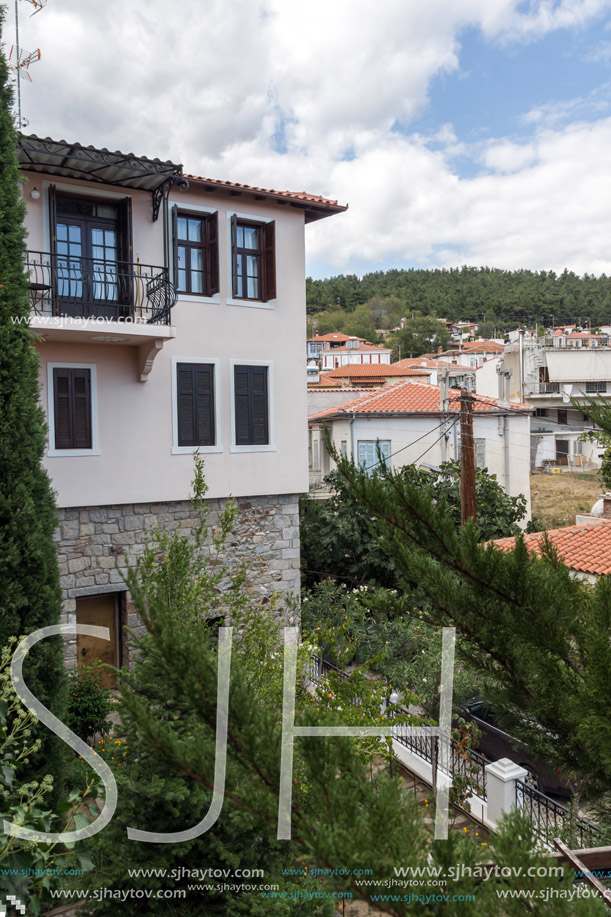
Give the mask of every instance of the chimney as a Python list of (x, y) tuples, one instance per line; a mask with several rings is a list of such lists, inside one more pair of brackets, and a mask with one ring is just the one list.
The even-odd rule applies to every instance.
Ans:
[(441, 346), (438, 346), (437, 353), (440, 354), (444, 351), (443, 350)]
[(603, 502), (603, 506), (602, 519), (611, 519), (611, 493), (607, 492), (602, 497)]

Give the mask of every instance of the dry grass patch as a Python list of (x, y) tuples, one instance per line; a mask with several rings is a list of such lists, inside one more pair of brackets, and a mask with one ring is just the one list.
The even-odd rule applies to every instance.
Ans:
[(543, 521), (543, 529), (552, 529), (575, 524), (576, 513), (589, 512), (596, 501), (605, 490), (598, 474), (584, 473), (541, 474), (531, 475), (531, 484), (532, 513)]

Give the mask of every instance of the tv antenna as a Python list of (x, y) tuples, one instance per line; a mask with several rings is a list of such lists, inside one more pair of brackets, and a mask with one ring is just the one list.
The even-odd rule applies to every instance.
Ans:
[[(21, 98), (21, 76), (31, 82), (32, 80), (29, 70), (30, 65), (42, 58), (40, 49), (27, 53), (20, 48), (19, 27), (19, 0), (15, 0), (15, 44), (11, 47), (8, 58), (9, 67), (15, 75), (17, 86), (17, 118), (19, 130), (27, 126), (28, 122), (22, 115)], [(48, 0), (23, 0), (34, 6), (34, 12), (30, 15), (34, 15), (42, 10), (46, 4)]]

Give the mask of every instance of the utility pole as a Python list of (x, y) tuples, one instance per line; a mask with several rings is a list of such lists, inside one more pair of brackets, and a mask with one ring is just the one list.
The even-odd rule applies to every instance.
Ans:
[(473, 397), (467, 390), (462, 388), (460, 398), (461, 416), (460, 420), (461, 426), (461, 485), (460, 489), (461, 499), (461, 520), (463, 525), (468, 519), (476, 520), (475, 473), (475, 444), (473, 436)]
[(441, 420), (441, 441), (442, 463), (447, 462), (447, 442), (448, 438), (447, 427), (447, 417), (449, 410), (449, 368), (445, 363), (439, 371), (440, 404)]

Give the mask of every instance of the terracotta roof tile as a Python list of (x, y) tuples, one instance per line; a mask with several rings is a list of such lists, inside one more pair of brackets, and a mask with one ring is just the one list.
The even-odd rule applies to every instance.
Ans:
[(433, 369), (440, 369), (449, 367), (450, 372), (468, 372), (473, 373), (474, 369), (469, 366), (457, 364), (449, 364), (445, 361), (429, 359), (422, 357), (415, 358), (405, 358), (392, 365), (399, 366), (414, 367), (421, 366)]
[(276, 199), (301, 202), (336, 213), (346, 211), (349, 205), (340, 205), (337, 200), (328, 199), (322, 196), (308, 193), (304, 191), (297, 192), (268, 189), (235, 182), (209, 178), (186, 173), (183, 176), (190, 181), (205, 185), (214, 189), (253, 193)]
[(387, 348), (381, 347), (370, 342), (359, 339), (358, 342), (358, 348), (353, 346), (349, 348), (344, 344), (338, 347), (335, 347), (329, 352), (334, 354), (344, 352), (352, 352), (357, 353), (365, 351), (366, 352), (383, 352), (390, 353), (392, 348)]
[[(605, 520), (596, 523), (573, 526), (524, 536), (525, 543), (529, 550), (540, 555), (542, 544), (546, 534), (567, 567), (582, 572), (604, 575), (611, 574), (611, 520)], [(516, 538), (505, 538), (492, 541), (490, 544), (505, 551), (514, 550)]]
[(350, 364), (338, 367), (326, 374), (334, 379), (349, 377), (379, 377), (383, 378), (392, 376), (429, 375), (431, 371), (425, 367), (420, 368), (403, 366), (396, 364)]
[[(440, 414), (440, 391), (439, 386), (421, 382), (412, 382), (408, 380), (384, 388), (361, 398), (332, 408), (311, 416), (310, 420), (328, 418), (350, 414)], [(477, 395), (473, 406), (475, 413), (527, 413), (533, 410), (530, 406), (513, 402), (511, 408), (503, 407), (497, 399)], [(449, 411), (457, 413), (460, 409), (460, 393), (456, 390), (449, 390)]]

